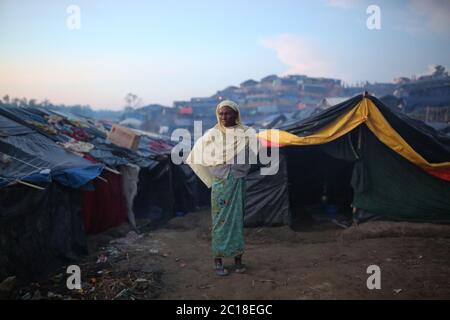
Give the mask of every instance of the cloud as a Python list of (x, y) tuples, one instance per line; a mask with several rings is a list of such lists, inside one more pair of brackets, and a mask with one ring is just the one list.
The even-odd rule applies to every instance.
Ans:
[(312, 76), (322, 76), (332, 74), (332, 69), (330, 65), (326, 63), (324, 57), (322, 57), (320, 48), (315, 43), (308, 39), (295, 34), (285, 33), (266, 38), (261, 41), (262, 45), (267, 48), (275, 50), (278, 59), (289, 68), (283, 74), (306, 74)]
[(450, 1), (446, 0), (429, 0), (425, 1), (421, 0), (409, 0), (407, 11), (409, 17), (405, 22), (407, 30), (415, 33), (419, 31), (448, 32), (450, 29)]

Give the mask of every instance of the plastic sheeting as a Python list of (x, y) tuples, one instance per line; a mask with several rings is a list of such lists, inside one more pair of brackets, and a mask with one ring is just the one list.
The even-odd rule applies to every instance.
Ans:
[(173, 184), (175, 199), (175, 211), (185, 213), (193, 211), (201, 205), (201, 199), (205, 192), (207, 193), (209, 198), (210, 193), (208, 189), (202, 187), (203, 182), (200, 181), (192, 170), (189, 166), (185, 164), (177, 165), (172, 164), (172, 168)]
[(90, 234), (97, 234), (110, 228), (118, 226), (126, 221), (127, 211), (126, 204), (122, 188), (122, 176), (106, 171), (102, 173), (102, 177), (106, 179), (107, 182), (97, 179), (93, 181), (94, 189), (93, 191), (84, 191), (82, 200), (83, 206), (83, 216), (86, 232)]
[(149, 219), (156, 223), (162, 223), (167, 221), (175, 215), (174, 205), (175, 201), (174, 192), (172, 182), (172, 173), (170, 160), (162, 161), (152, 169), (144, 168), (140, 170), (139, 174), (138, 191), (133, 203), (133, 211), (137, 219)]
[(80, 195), (79, 191), (61, 186), (52, 182), (43, 192), (22, 186), (15, 186), (2, 189), (0, 196), (0, 279), (15, 275), (20, 279), (29, 280), (42, 276), (48, 271), (57, 268), (60, 264), (73, 262), (80, 255), (88, 253), (85, 233), (82, 221)]
[[(75, 117), (71, 115), (44, 109), (30, 108), (19, 108), (11, 106), (0, 106), (0, 136), (9, 136), (26, 133), (38, 133), (52, 141), (64, 143), (69, 141), (71, 137), (81, 141), (87, 141), (96, 147), (88, 153), (98, 162), (105, 164), (110, 167), (116, 167), (130, 163), (136, 164), (141, 167), (152, 168), (158, 164), (158, 161), (147, 157), (157, 157), (157, 153), (150, 151), (143, 155), (121, 147), (114, 145), (106, 139), (106, 134), (93, 125), (92, 120), (80, 117)], [(48, 124), (47, 116), (61, 114), (64, 118), (63, 122), (54, 126)], [(152, 139), (145, 137), (145, 141), (152, 142)], [(56, 132), (56, 134), (50, 134), (49, 131)]]
[(396, 110), (388, 108), (380, 101), (374, 97), (357, 96), (298, 124), (294, 126), (286, 127), (284, 131), (279, 131), (281, 145), (292, 144), (290, 145), (317, 144), (326, 143), (347, 133), (354, 128), (365, 123), (377, 137), (381, 141), (388, 147), (397, 152), (410, 161), (421, 167), (428, 172), (445, 180), (450, 180), (450, 139), (441, 134), (432, 128), (419, 121), (411, 119)]
[(136, 165), (142, 168), (146, 168), (151, 169), (158, 165), (158, 161), (140, 156), (139, 154), (128, 149), (117, 146), (111, 143), (106, 139), (100, 137), (96, 137), (96, 138), (90, 141), (95, 147), (89, 154), (94, 157), (98, 161), (104, 163), (109, 166), (114, 167), (131, 163)]
[(78, 188), (84, 185), (101, 173), (103, 165), (97, 164), (93, 164), (82, 158), (67, 152), (50, 139), (34, 131), (0, 115), (0, 124), (7, 124), (7, 127), (2, 128), (2, 134), (0, 137), (0, 152), (10, 157), (8, 162), (0, 164), (0, 187), (4, 186), (18, 179), (35, 183), (44, 182), (48, 182), (52, 179), (72, 188)]
[(8, 118), (3, 116), (0, 116), (0, 137), (4, 137), (16, 135), (20, 135), (34, 133), (35, 131)]
[(260, 171), (261, 165), (253, 165), (246, 179), (246, 200), (244, 222), (245, 227), (286, 225), (290, 223), (290, 210), (288, 194), (288, 186), (286, 160), (283, 154), (280, 154), (279, 169), (276, 175), (261, 175)]
[(450, 222), (450, 182), (439, 179), (430, 175), (423, 171), (383, 145), (369, 130), (364, 130), (363, 156), (358, 167), (355, 166), (352, 184), (355, 191), (353, 205), (366, 211), (380, 214), (390, 219), (411, 221), (430, 222)]

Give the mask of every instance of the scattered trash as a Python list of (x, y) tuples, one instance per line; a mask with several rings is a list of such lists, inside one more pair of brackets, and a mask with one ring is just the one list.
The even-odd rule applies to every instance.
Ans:
[(180, 267), (183, 268), (187, 265), (187, 264), (183, 262), (183, 263), (180, 264)]
[(12, 276), (5, 279), (5, 280), (0, 283), (0, 295), (1, 297), (2, 293), (8, 293), (12, 291), (15, 287), (17, 283), (16, 277), (14, 276)]
[(421, 259), (423, 259), (423, 257), (424, 256), (420, 255), (416, 258)]
[(140, 279), (136, 279), (135, 284), (135, 288), (139, 290), (145, 290), (147, 289), (149, 285), (149, 281), (148, 280), (143, 278), (138, 278)]
[(207, 284), (205, 285), (200, 286), (197, 288), (202, 289), (208, 289), (214, 287), (214, 285)]
[(111, 246), (107, 248), (106, 251), (108, 255), (108, 257), (115, 258), (120, 256), (121, 254), (121, 252), (116, 248), (112, 246)]
[(33, 295), (31, 299), (34, 300), (38, 300), (42, 299), (42, 296), (39, 290), (36, 290)]
[(341, 220), (333, 219), (330, 221), (336, 225), (345, 229), (349, 228), (350, 226), (351, 228), (352, 222), (349, 220)]
[(108, 259), (108, 258), (105, 254), (101, 254), (98, 258), (97, 262), (95, 263), (106, 263)]
[(175, 260), (175, 262), (177, 262), (181, 260), (179, 257), (176, 257)]
[(152, 254), (158, 254), (159, 252), (159, 250), (157, 249), (153, 249), (155, 248), (151, 249), (148, 251)]
[(134, 231), (130, 231), (125, 237), (110, 241), (111, 244), (116, 244), (127, 245), (131, 244), (140, 239), (144, 237), (144, 235), (142, 234), (140, 235), (138, 234)]
[(178, 211), (177, 211), (175, 215), (178, 217), (181, 217), (186, 215), (187, 213), (186, 212)]
[(271, 283), (275, 285), (277, 284), (277, 281), (268, 279), (269, 280), (261, 280), (257, 279), (256, 281), (265, 283), (266, 282)]
[(0, 153), (0, 162), (4, 164), (9, 164), (7, 163), (11, 162), (11, 157), (6, 154), (2, 153)]
[(21, 299), (26, 300), (30, 300), (32, 297), (31, 293), (27, 292), (26, 294), (21, 297)]
[(397, 294), (403, 291), (401, 290), (403, 289), (394, 289), (393, 292)]
[(17, 283), (16, 277), (14, 276), (12, 276), (5, 279), (5, 280), (0, 283), (0, 300), (3, 299), (7, 299), (11, 298), (12, 293), (16, 287)]
[[(124, 242), (119, 241), (116, 245), (111, 245), (111, 240), (107, 245), (99, 247), (97, 253), (82, 259), (77, 263), (84, 272), (80, 290), (67, 290), (65, 270), (67, 266), (62, 267), (46, 279), (39, 282), (30, 283), (23, 287), (16, 288), (3, 297), (6, 299), (40, 300), (44, 299), (55, 300), (144, 300), (153, 299), (159, 296), (163, 288), (161, 276), (162, 272), (157, 261), (141, 264), (139, 257), (153, 255), (171, 256), (175, 254), (168, 251), (162, 252), (160, 242), (150, 240), (144, 244), (133, 243), (129, 246), (119, 244)], [(131, 242), (142, 237), (134, 232), (129, 232), (126, 237), (120, 240)], [(15, 277), (0, 283), (0, 288), (6, 289), (12, 287)], [(185, 267), (186, 263), (178, 257), (178, 266)], [(141, 249), (141, 253), (137, 253), (137, 249)]]
[(54, 292), (49, 291), (47, 294), (47, 298), (52, 299), (62, 299), (63, 297), (62, 295), (53, 293)]
[(114, 300), (122, 296), (126, 293), (127, 293), (129, 289), (127, 288), (126, 288), (121, 291), (113, 298)]

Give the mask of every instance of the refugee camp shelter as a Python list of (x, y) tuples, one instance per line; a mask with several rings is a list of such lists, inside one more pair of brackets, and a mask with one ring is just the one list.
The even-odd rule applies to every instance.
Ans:
[(146, 218), (155, 227), (175, 216), (176, 212), (193, 210), (197, 205), (196, 199), (192, 193), (198, 181), (192, 179), (193, 173), (173, 164), (169, 156), (172, 145), (169, 141), (147, 136), (141, 137), (138, 150), (134, 151), (114, 145), (107, 138), (108, 128), (89, 119), (41, 108), (14, 107), (0, 104), (0, 253), (0, 279), (13, 274), (21, 278), (33, 277), (65, 261), (71, 261), (74, 257), (87, 252), (86, 235), (99, 233), (128, 221), (135, 228), (137, 218)]
[[(375, 97), (365, 94), (354, 97), (307, 119), (281, 128), (259, 133), (259, 139), (273, 148), (280, 148), (280, 169), (276, 176), (262, 176), (255, 170), (248, 176), (248, 202), (246, 206), (246, 225), (270, 225), (290, 223), (313, 210), (319, 209), (331, 216), (340, 213), (348, 215), (354, 210), (354, 216), (377, 215), (392, 220), (430, 222), (450, 222), (450, 139), (421, 122), (410, 118), (396, 110), (388, 107)], [(275, 214), (273, 208), (278, 210)]]
[(94, 163), (70, 153), (60, 147), (53, 141), (26, 126), (0, 114), (0, 252), (0, 279), (10, 275), (26, 278), (32, 274), (36, 275), (51, 267), (76, 255), (86, 253), (86, 236), (83, 225), (82, 214), (81, 187), (100, 176), (104, 165)]

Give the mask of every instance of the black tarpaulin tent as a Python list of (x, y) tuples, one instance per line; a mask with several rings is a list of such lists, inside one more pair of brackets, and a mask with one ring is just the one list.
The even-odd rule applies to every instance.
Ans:
[[(0, 105), (0, 253), (0, 278), (15, 274), (21, 278), (34, 277), (65, 261), (71, 261), (77, 254), (86, 252), (86, 231), (96, 233), (124, 222), (125, 212), (122, 185), (125, 175), (116, 173), (124, 167), (138, 168), (139, 178), (134, 180), (135, 195), (128, 204), (138, 214), (164, 222), (174, 216), (176, 211), (190, 211), (195, 204), (191, 197), (192, 173), (174, 167), (169, 158), (171, 145), (155, 138), (143, 137), (138, 153), (114, 145), (107, 141), (105, 131), (97, 128), (90, 120), (70, 116), (70, 120), (59, 115), (57, 124), (52, 123), (49, 118), (55, 114), (51, 110)], [(66, 150), (62, 144), (68, 142), (71, 138), (91, 146), (91, 151), (74, 153)], [(177, 173), (177, 181), (173, 180), (172, 171)]]
[[(90, 150), (80, 155), (117, 172), (121, 173), (124, 186), (124, 194), (127, 204), (128, 217), (131, 224), (135, 227), (135, 215), (139, 218), (149, 218), (158, 219), (164, 222), (174, 216), (176, 212), (186, 212), (191, 211), (198, 206), (197, 196), (191, 192), (197, 187), (198, 182), (192, 179), (193, 173), (174, 166), (169, 160), (170, 152), (174, 144), (167, 138), (142, 132), (138, 151), (133, 151), (112, 144), (107, 138), (108, 125), (99, 124), (91, 119), (77, 116), (67, 112), (55, 111), (43, 107), (37, 108), (19, 107), (0, 105), (0, 112), (5, 118), (20, 124), (21, 128), (32, 132), (40, 139), (48, 139), (58, 148), (57, 152), (64, 152), (57, 143), (63, 144), (72, 141), (90, 146)], [(89, 208), (98, 208), (95, 210), (102, 210), (107, 209), (99, 203), (92, 203), (98, 196), (94, 197), (90, 196), (90, 201), (83, 201), (89, 204)], [(103, 230), (108, 224), (103, 227), (92, 225), (88, 230)], [(45, 153), (52, 157), (55, 153), (52, 149)], [(86, 221), (94, 222), (101, 220), (88, 218)], [(98, 216), (105, 216), (108, 212), (99, 212)], [(81, 157), (73, 157), (83, 160)]]
[(251, 169), (246, 179), (246, 192), (245, 211), (244, 224), (248, 227), (254, 227), (264, 225), (269, 226), (290, 224), (290, 211), (288, 191), (288, 178), (286, 162), (286, 157), (282, 154), (280, 154), (279, 164), (278, 162), (279, 169), (275, 175), (261, 175), (260, 169), (264, 166), (260, 164), (256, 165), (252, 165)]
[(4, 279), (9, 276), (14, 275), (23, 280), (31, 280), (44, 275), (50, 270), (55, 269), (64, 263), (73, 263), (79, 255), (86, 254), (87, 250), (86, 234), (83, 225), (81, 210), (81, 195), (80, 190), (71, 188), (52, 182), (43, 191), (21, 185), (17, 185), (1, 189), (0, 200), (0, 279)]
[[(22, 124), (0, 114), (0, 189), (0, 279), (10, 275), (15, 275), (23, 279), (34, 277), (64, 262), (72, 261), (77, 254), (86, 253), (86, 236), (83, 225), (81, 211), (81, 188), (89, 185), (90, 181), (101, 174), (104, 165), (92, 163), (66, 151), (49, 138)], [(18, 182), (30, 184), (25, 186)]]
[[(359, 95), (309, 118), (276, 131), (271, 129), (258, 135), (262, 142), (280, 149), (280, 154), (287, 159), (286, 181), (289, 197), (289, 212), (283, 211), (275, 221), (291, 220), (308, 209), (308, 206), (319, 205), (328, 213), (347, 212), (352, 207), (361, 212), (375, 213), (389, 219), (409, 221), (450, 222), (450, 139), (419, 121), (413, 120), (393, 109), (387, 107), (374, 97), (367, 95)], [(266, 186), (268, 198), (272, 189)], [(264, 224), (272, 224), (271, 220), (263, 220)], [(259, 202), (258, 207), (264, 207), (264, 203)], [(283, 197), (284, 205), (278, 205), (284, 207), (287, 200)], [(266, 178), (259, 178), (262, 184)], [(275, 140), (276, 133), (280, 139)], [(262, 202), (264, 197), (260, 196)]]

